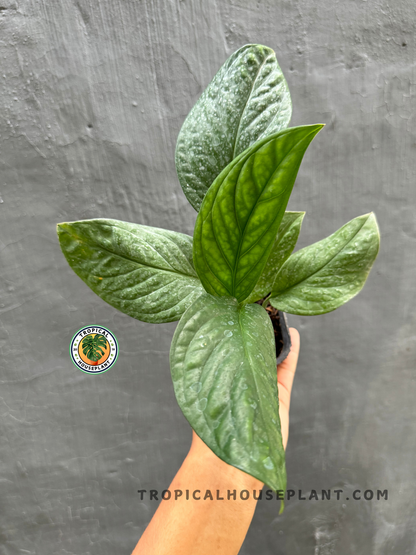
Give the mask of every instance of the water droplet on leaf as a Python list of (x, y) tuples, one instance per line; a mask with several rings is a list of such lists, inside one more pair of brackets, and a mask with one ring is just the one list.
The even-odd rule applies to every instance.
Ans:
[(190, 390), (191, 389), (197, 393), (199, 393), (202, 387), (202, 383), (200, 382), (196, 382), (190, 386)]
[(199, 411), (203, 411), (206, 408), (207, 404), (207, 398), (203, 398), (199, 400), (198, 400), (196, 404), (196, 406)]

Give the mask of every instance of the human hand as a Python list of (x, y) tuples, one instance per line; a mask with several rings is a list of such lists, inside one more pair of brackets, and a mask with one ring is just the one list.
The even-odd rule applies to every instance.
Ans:
[[(208, 500), (180, 497), (176, 500), (163, 500), (137, 545), (133, 555), (202, 555), (211, 554), (215, 544), (215, 554), (237, 555), (243, 542), (253, 516), (257, 502), (254, 495), (248, 499), (230, 499)], [(193, 438), (190, 450), (181, 467), (170, 485), (169, 490), (210, 491), (225, 492), (231, 490), (261, 491), (263, 483), (252, 476), (226, 463), (217, 457), (193, 431)], [(283, 444), (286, 448), (288, 436), (290, 396), (299, 353), (299, 334), (296, 329), (290, 328), (292, 347), (287, 359), (277, 366), (277, 375), (279, 398), (279, 407)]]
[(289, 412), (292, 386), (297, 366), (300, 346), (300, 336), (298, 331), (294, 328), (289, 328), (292, 343), (291, 350), (288, 356), (282, 363), (277, 366), (277, 374), (279, 401), (279, 411), (281, 426), (283, 445), (285, 449), (288, 441), (289, 429)]
[[(296, 370), (299, 353), (300, 343), (300, 336), (298, 331), (294, 328), (289, 328), (292, 346), (289, 354), (285, 360), (277, 366), (277, 376), (279, 400), (279, 413), (281, 426), (283, 445), (285, 449), (288, 441), (289, 429), (289, 413), (291, 393), (294, 378)], [(191, 450), (211, 455), (214, 460), (216, 457), (196, 434), (194, 431)]]

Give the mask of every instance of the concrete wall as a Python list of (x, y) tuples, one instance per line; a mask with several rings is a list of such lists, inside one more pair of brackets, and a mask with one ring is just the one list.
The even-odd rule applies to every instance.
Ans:
[[(117, 312), (94, 295), (70, 269), (60, 251), (55, 232), (55, 222), (106, 216), (191, 233), (196, 215), (182, 193), (174, 170), (174, 146), (180, 126), (196, 99), (229, 54), (249, 41), (273, 46), (290, 85), (294, 106), (293, 125), (321, 122), (328, 124), (307, 151), (289, 207), (307, 211), (300, 247), (324, 237), (358, 214), (376, 211), (382, 235), (381, 252), (364, 291), (346, 306), (326, 316), (289, 318), (301, 333), (302, 347), (291, 412), (291, 435), (287, 452), (288, 487), (305, 492), (340, 487), (351, 501), (290, 501), (280, 518), (277, 502), (261, 502), (241, 553), (272, 555), (414, 554), (415, 550), (415, 482), (416, 352), (416, 219), (415, 11), (412, 0), (346, 0), (342, 2), (283, 0), (118, 0), (2, 1), (0, 7), (0, 196), (0, 338), (1, 360), (0, 554), (79, 555), (129, 554), (156, 509), (157, 502), (139, 498), (136, 489), (167, 488), (189, 447), (191, 432), (175, 401), (168, 365), (168, 351), (175, 324), (157, 326), (138, 322)], [(116, 366), (101, 376), (88, 376), (75, 369), (68, 356), (69, 340), (80, 327), (94, 322), (108, 327), (118, 336), (121, 352)], [(388, 501), (352, 501), (353, 489), (389, 489)]]

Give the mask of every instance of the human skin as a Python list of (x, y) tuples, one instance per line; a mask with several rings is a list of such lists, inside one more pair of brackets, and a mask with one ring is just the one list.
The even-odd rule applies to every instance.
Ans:
[[(185, 494), (176, 499), (162, 500), (157, 510), (131, 555), (210, 555), (214, 553), (220, 555), (237, 555), (244, 540), (253, 517), (257, 502), (252, 493), (255, 489), (257, 498), (264, 484), (255, 478), (219, 459), (194, 432), (190, 449), (183, 463), (169, 487), (169, 491), (179, 490), (183, 492), (201, 490), (201, 500), (194, 500), (191, 494), (187, 500)], [(299, 334), (296, 329), (290, 328), (292, 347), (288, 357), (277, 368), (277, 374), (282, 435), (284, 448), (287, 446), (289, 426), (289, 414), (291, 391), (297, 364), (300, 343)], [(247, 489), (250, 493), (249, 499), (241, 500), (238, 493)], [(227, 500), (227, 490), (237, 491), (236, 498)], [(210, 490), (213, 494), (214, 499), (202, 499), (206, 490)], [(223, 499), (217, 499), (217, 490)]]

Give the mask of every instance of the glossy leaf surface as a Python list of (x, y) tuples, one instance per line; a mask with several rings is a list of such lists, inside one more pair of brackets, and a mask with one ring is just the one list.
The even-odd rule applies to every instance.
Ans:
[(293, 212), (287, 211), (284, 215), (271, 251), (268, 259), (261, 275), (255, 287), (249, 297), (246, 301), (247, 303), (254, 302), (263, 298), (271, 292), (278, 272), (283, 264), (291, 254), (297, 242), (305, 212)]
[(223, 65), (191, 111), (185, 121), (178, 136), (175, 158), (178, 177), (185, 194), (193, 207), (198, 211), (207, 190), (217, 176), (233, 159), (259, 139), (286, 128), (291, 118), (292, 107), (288, 86), (272, 49), (261, 45), (246, 45), (234, 53)]
[(271, 322), (265, 310), (258, 304), (245, 305), (240, 308), (235, 300), (203, 294), (185, 313), (179, 323), (173, 338), (170, 355), (171, 370), (176, 397), (185, 416), (199, 437), (224, 461), (256, 477), (274, 489), (285, 489), (286, 481), (283, 446), (280, 428), (274, 334)]
[(203, 290), (193, 266), (192, 255), (192, 238), (183, 234), (156, 228), (107, 219), (97, 219), (58, 224), (58, 234), (62, 250), (70, 266), (81, 279), (98, 295), (108, 303), (123, 312), (135, 318), (146, 322), (159, 323), (179, 320), (183, 313)]
[(358, 294), (364, 285), (379, 249), (379, 232), (375, 215), (371, 213), (353, 219), (329, 237), (297, 252), (290, 257), (283, 266), (277, 277), (270, 301), (273, 306), (285, 312), (302, 315), (313, 315), (326, 313), (336, 309)]
[(195, 224), (193, 252), (195, 268), (207, 292), (213, 295), (235, 297), (240, 302), (249, 296), (257, 282), (267, 261), (272, 248), (290, 196), (302, 158), (309, 144), (322, 127), (322, 124), (287, 129), (260, 141), (246, 151), (225, 168), (213, 183), (205, 197)]

